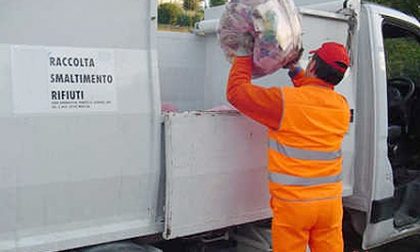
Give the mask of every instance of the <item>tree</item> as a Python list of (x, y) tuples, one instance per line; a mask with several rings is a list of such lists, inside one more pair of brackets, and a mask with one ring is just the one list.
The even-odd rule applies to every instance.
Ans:
[[(403, 38), (389, 38), (385, 40), (385, 46), (387, 54), (387, 70), (388, 78), (399, 76), (409, 77), (418, 83), (420, 81), (418, 73), (420, 58), (420, 48), (417, 41), (413, 39)], [(373, 2), (399, 10), (415, 17), (418, 19), (420, 18), (420, 4), (419, 0), (406, 0), (402, 1), (390, 0), (370, 0)]]
[(370, 0), (373, 2), (390, 7), (399, 10), (415, 17), (418, 19), (420, 18), (420, 5), (419, 0), (406, 0), (402, 1), (388, 0)]
[(224, 5), (226, 2), (226, 0), (210, 0), (210, 7), (218, 6), (220, 5)]
[(420, 83), (420, 77), (418, 73), (418, 69), (420, 68), (420, 47), (418, 41), (413, 37), (404, 37), (400, 38), (390, 38), (386, 39), (384, 44), (386, 53), (387, 64), (387, 72), (388, 78), (403, 77), (407, 77), (411, 79), (416, 83)]
[(204, 12), (202, 11), (199, 11), (195, 12), (186, 12), (177, 17), (177, 25), (187, 27), (192, 27), (195, 23), (199, 22), (203, 19), (204, 15)]
[(183, 7), (185, 10), (194, 11), (198, 10), (199, 6), (199, 4), (200, 0), (184, 0), (183, 3)]
[(177, 17), (181, 15), (183, 12), (182, 8), (175, 4), (169, 3), (165, 3), (158, 6), (158, 23), (163, 24), (167, 24), (176, 25), (177, 21)]

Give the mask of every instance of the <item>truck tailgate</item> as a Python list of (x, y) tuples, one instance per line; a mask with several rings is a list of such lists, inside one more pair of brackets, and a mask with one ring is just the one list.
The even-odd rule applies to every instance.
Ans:
[(172, 113), (165, 116), (166, 172), (166, 217), (164, 235), (166, 239), (189, 235), (271, 217), (271, 212), (268, 204), (269, 198), (267, 185), (266, 158), (266, 132), (264, 128), (235, 112), (187, 112), (179, 114)]

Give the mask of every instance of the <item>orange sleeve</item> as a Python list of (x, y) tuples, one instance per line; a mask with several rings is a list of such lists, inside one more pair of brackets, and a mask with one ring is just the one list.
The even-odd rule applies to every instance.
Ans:
[(300, 87), (301, 85), (301, 81), (305, 76), (305, 70), (304, 70), (300, 67), (295, 67), (294, 69), (289, 71), (289, 75), (292, 81), (294, 86), (296, 87)]
[(254, 85), (251, 83), (252, 65), (252, 61), (251, 57), (237, 57), (233, 60), (233, 64), (230, 71), (227, 87), (227, 98), (230, 103), (243, 114), (260, 123), (272, 129), (276, 130), (279, 128), (283, 109), (283, 103), (281, 89), (277, 87), (267, 88)]

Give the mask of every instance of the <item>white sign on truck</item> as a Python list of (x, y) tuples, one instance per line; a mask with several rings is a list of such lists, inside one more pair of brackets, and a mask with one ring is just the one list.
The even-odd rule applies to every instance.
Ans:
[(52, 47), (28, 46), (12, 46), (12, 64), (13, 94), (15, 109), (15, 113), (38, 113), (61, 112), (105, 112), (116, 111), (117, 107), (116, 90), (117, 83), (115, 69), (114, 51), (110, 49), (99, 49)]

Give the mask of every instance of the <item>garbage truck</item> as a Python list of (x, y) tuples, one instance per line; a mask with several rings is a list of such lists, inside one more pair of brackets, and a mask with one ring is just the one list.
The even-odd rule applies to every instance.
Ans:
[[(234, 111), (221, 111), (218, 107), (226, 105), (225, 86), (230, 66), (219, 46), (216, 33), (217, 21), (223, 12), (224, 6), (205, 9), (205, 20), (196, 25), (193, 33), (157, 32), (157, 1), (153, 0), (35, 0), (0, 0), (0, 166), (0, 251), (59, 251), (107, 243), (108, 248), (115, 242), (129, 239), (156, 236), (163, 240), (203, 235), (271, 219), (267, 184), (266, 157), (267, 140), (266, 129)], [(337, 90), (347, 98), (351, 109), (351, 124), (343, 144), (343, 202), (353, 227), (363, 238), (363, 247), (367, 249), (409, 236), (420, 232), (420, 204), (417, 198), (420, 192), (420, 94), (419, 53), (420, 25), (417, 19), (391, 9), (359, 1), (295, 0), (302, 17), (304, 54), (300, 62), (306, 64), (309, 49), (316, 48), (325, 41), (336, 41), (346, 45), (351, 55), (351, 67)], [(256, 84), (267, 86), (291, 85), (286, 70), (279, 70), (275, 74), (255, 80)], [(173, 106), (173, 112), (162, 113), (161, 107), (166, 104)]]

